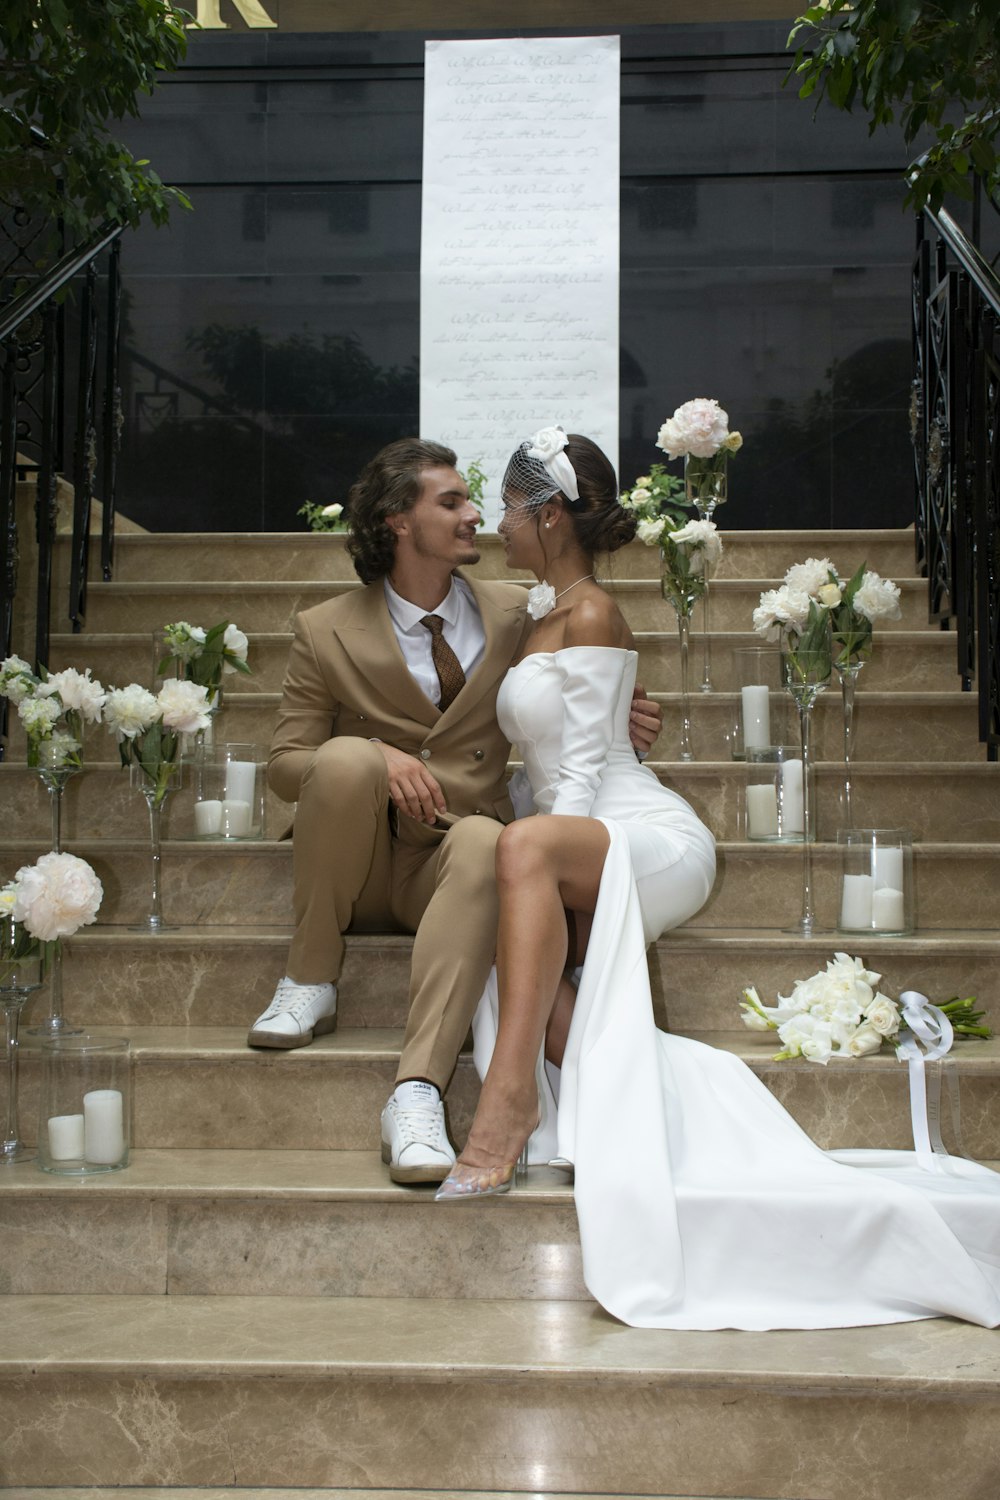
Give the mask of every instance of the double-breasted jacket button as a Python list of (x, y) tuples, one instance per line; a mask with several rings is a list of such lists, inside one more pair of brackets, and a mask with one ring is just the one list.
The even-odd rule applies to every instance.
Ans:
[(363, 713), (359, 713), (358, 716), (359, 721), (366, 721), (367, 715)]
[(477, 761), (481, 761), (484, 757), (484, 752), (481, 748), (474, 751), (474, 757)]
[(431, 759), (431, 752), (429, 748), (425, 748), (420, 750), (420, 757), (425, 761)]

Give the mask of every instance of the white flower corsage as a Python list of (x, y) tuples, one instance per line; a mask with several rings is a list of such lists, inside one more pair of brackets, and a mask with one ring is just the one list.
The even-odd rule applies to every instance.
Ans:
[(555, 590), (551, 584), (543, 581), (535, 585), (529, 590), (527, 600), (527, 611), (533, 620), (537, 620), (545, 616), (554, 608), (556, 600)]
[(550, 426), (540, 430), (533, 436), (527, 449), (528, 456), (539, 460), (543, 463), (547, 463), (566, 448), (568, 443), (567, 435), (561, 426)]

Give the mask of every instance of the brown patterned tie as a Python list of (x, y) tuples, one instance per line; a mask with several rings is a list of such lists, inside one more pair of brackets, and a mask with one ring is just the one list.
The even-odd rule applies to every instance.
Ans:
[(421, 623), (432, 633), (432, 659), (438, 676), (440, 687), (440, 698), (439, 707), (442, 714), (449, 707), (465, 684), (466, 679), (460, 663), (454, 652), (443, 636), (443, 618), (435, 613), (422, 617)]

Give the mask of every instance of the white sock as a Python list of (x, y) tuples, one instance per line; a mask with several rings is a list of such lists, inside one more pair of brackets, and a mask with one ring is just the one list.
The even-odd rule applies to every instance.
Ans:
[(394, 1091), (394, 1099), (402, 1108), (435, 1108), (440, 1102), (441, 1096), (437, 1086), (421, 1080), (408, 1080), (398, 1084)]

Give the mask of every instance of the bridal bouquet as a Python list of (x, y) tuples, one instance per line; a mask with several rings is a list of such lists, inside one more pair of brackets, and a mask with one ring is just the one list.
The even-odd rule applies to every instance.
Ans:
[[(862, 960), (838, 951), (825, 968), (805, 980), (796, 980), (789, 997), (778, 996), (775, 1007), (764, 1006), (754, 986), (745, 988), (740, 1003), (743, 1021), (750, 1030), (776, 1030), (785, 1048), (773, 1056), (776, 1062), (800, 1057), (826, 1065), (832, 1056), (860, 1057), (878, 1052), (885, 1041), (897, 1044), (903, 1020), (898, 1004), (877, 989), (882, 975), (866, 969)], [(948, 1017), (956, 1034), (986, 1038), (992, 1035), (989, 1028), (980, 1024), (984, 1012), (975, 1010), (975, 998), (955, 998), (937, 1007)]]
[(207, 728), (211, 721), (208, 688), (196, 682), (172, 678), (165, 681), (157, 696), (135, 682), (123, 688), (109, 688), (103, 710), (104, 721), (116, 736), (122, 767), (135, 765), (155, 791), (154, 805), (159, 807), (168, 792), (181, 750), (181, 737)]
[(248, 637), (232, 623), (225, 620), (206, 630), (182, 620), (163, 627), (163, 639), (166, 652), (157, 669), (161, 674), (174, 664), (178, 677), (206, 688), (212, 696), (219, 692), (224, 673), (250, 674), (251, 670), (247, 663)]
[(12, 655), (0, 663), (0, 694), (16, 705), (27, 735), (29, 766), (37, 767), (42, 759), (42, 744), (47, 747), (45, 759), (47, 769), (80, 769), (83, 726), (100, 722), (106, 692), (100, 682), (92, 678), (89, 667), (83, 674), (72, 667), (56, 673), (48, 673), (44, 667), (37, 676), (23, 659)]
[(50, 950), (64, 937), (73, 935), (80, 927), (94, 923), (103, 897), (102, 883), (87, 862), (73, 854), (50, 852), (41, 856), (33, 866), (23, 866), (0, 892), (0, 919), (10, 924), (10, 942), (4, 944), (5, 963), (13, 965), (37, 952), (39, 945)]

